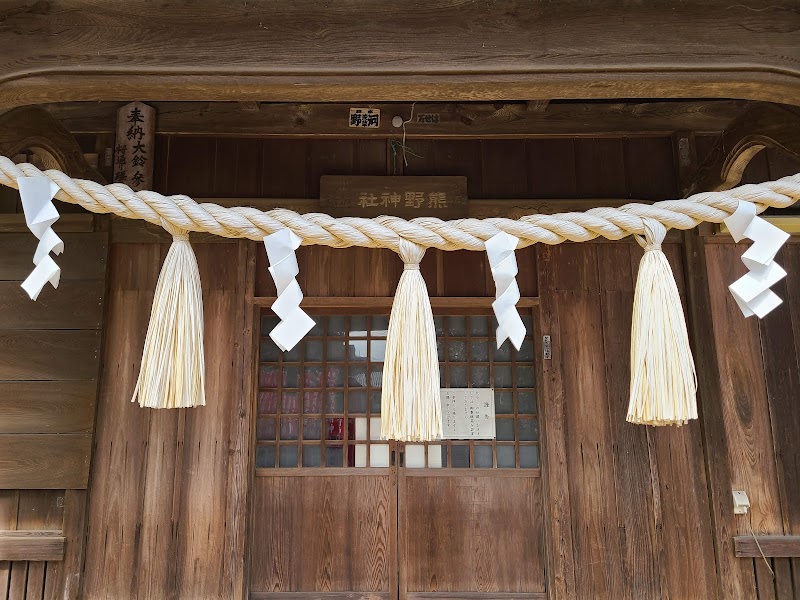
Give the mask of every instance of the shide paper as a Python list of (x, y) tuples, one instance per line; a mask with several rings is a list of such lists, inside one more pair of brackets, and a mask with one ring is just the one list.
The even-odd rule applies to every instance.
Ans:
[(486, 249), (491, 271), (496, 287), (496, 299), (492, 305), (498, 324), (496, 332), (498, 349), (508, 338), (518, 351), (526, 333), (525, 327), (515, 306), (520, 299), (520, 294), (516, 278), (518, 270), (515, 254), (515, 250), (519, 241), (517, 237), (502, 231), (485, 242)]
[(60, 278), (60, 269), (50, 255), (51, 252), (57, 255), (64, 250), (64, 243), (51, 227), (59, 218), (59, 214), (52, 201), (53, 197), (61, 189), (46, 176), (35, 177), (19, 177), (17, 181), (27, 226), (39, 240), (33, 259), (35, 268), (21, 286), (34, 302), (48, 280), (57, 289)]
[(752, 202), (740, 201), (736, 211), (724, 221), (734, 240), (738, 242), (745, 238), (752, 240), (754, 244), (742, 255), (742, 260), (749, 272), (731, 285), (729, 289), (745, 317), (755, 315), (762, 318), (782, 303), (782, 299), (769, 288), (786, 276), (786, 271), (773, 261), (778, 251), (789, 238), (789, 234), (756, 215), (756, 207)]
[(283, 229), (263, 238), (270, 264), (269, 271), (276, 285), (278, 296), (272, 308), (281, 321), (269, 334), (271, 338), (283, 352), (290, 350), (311, 330), (315, 323), (300, 307), (303, 295), (296, 279), (299, 269), (295, 252), (301, 244), (301, 239), (289, 229)]

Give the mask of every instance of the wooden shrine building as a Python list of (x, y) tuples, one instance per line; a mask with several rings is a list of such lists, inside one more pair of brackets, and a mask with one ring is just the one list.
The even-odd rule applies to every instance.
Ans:
[[(413, 444), (380, 440), (381, 378), (389, 311), (403, 264), (390, 250), (312, 246), (298, 249), (303, 306), (317, 324), (293, 350), (282, 353), (267, 335), (278, 320), (269, 308), (276, 296), (263, 243), (192, 233), (203, 288), (207, 406), (155, 411), (131, 402), (156, 284), (170, 238), (160, 227), (58, 202), (61, 282), (32, 302), (22, 289), (36, 245), (15, 189), (0, 189), (0, 600), (111, 599), (396, 600), (787, 600), (800, 598), (800, 234), (791, 238), (777, 257), (789, 275), (773, 288), (784, 303), (762, 320), (744, 318), (727, 286), (745, 272), (740, 245), (718, 224), (669, 233), (664, 245), (681, 293), (697, 370), (699, 419), (679, 428), (627, 424), (633, 291), (642, 250), (632, 239), (531, 246), (517, 252), (520, 313), (528, 331), (520, 350), (494, 344), (494, 285), (485, 252), (428, 250), (421, 264), (435, 316), (442, 388), (493, 388), (494, 437)], [(800, 173), (800, 5), (794, 0), (651, 2), (397, 0), (174, 2), (75, 0), (2, 0), (0, 4), (0, 155), (101, 183), (116, 182), (218, 204), (360, 216), (518, 217), (671, 199)], [(790, 233), (800, 233), (800, 208), (765, 215)], [(750, 510), (735, 515), (733, 491), (746, 492)]]

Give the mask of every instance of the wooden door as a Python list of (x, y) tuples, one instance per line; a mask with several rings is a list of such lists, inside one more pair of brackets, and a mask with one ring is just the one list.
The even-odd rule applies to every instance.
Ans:
[(400, 598), (404, 600), (546, 598), (538, 423), (533, 357), (532, 323), (526, 318), (529, 335), (518, 353), (507, 343), (497, 350), (494, 338), (494, 319), (485, 315), (436, 316), (442, 387), (494, 387), (497, 439), (476, 441), (449, 440), (425, 445), (407, 444), (400, 448), (398, 478)]
[(492, 318), (485, 315), (436, 316), (443, 387), (495, 387), (497, 439), (467, 442), (452, 440), (429, 444), (390, 444), (380, 439), (381, 382), (388, 315), (318, 315), (316, 328), (292, 351), (282, 355), (267, 337), (275, 319), (265, 316), (262, 321), (259, 372), (258, 411), (251, 545), (251, 598), (269, 600), (313, 598), (343, 599), (544, 598), (544, 567), (538, 435), (532, 337), (518, 353), (507, 345), (495, 350)]

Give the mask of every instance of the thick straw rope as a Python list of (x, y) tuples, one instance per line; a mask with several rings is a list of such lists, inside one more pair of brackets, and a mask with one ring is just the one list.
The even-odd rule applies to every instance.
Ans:
[[(769, 207), (786, 208), (800, 198), (800, 174), (767, 183), (746, 185), (722, 192), (701, 193), (682, 200), (661, 201), (650, 205), (632, 203), (618, 208), (601, 207), (579, 212), (527, 216), (517, 220), (503, 218), (467, 219), (448, 221), (427, 217), (410, 220), (386, 216), (371, 219), (359, 218), (336, 218), (320, 213), (299, 214), (286, 208), (266, 211), (245, 207), (224, 208), (212, 203), (199, 204), (187, 196), (178, 195), (166, 197), (152, 191), (135, 192), (123, 184), (101, 185), (92, 181), (73, 179), (58, 170), (48, 170), (43, 172), (62, 189), (55, 197), (60, 200), (81, 205), (90, 212), (115, 214), (125, 218), (140, 219), (162, 226), (166, 224), (181, 230), (212, 233), (223, 237), (259, 240), (285, 226), (291, 229), (308, 245), (382, 247), (399, 252), (401, 238), (424, 248), (485, 250), (484, 242), (502, 230), (521, 239), (519, 249), (538, 242), (552, 245), (567, 241), (588, 241), (598, 237), (616, 240), (631, 234), (644, 235), (643, 218), (653, 219), (668, 228), (688, 230), (705, 221), (719, 223), (736, 211), (739, 200), (754, 202), (759, 213)], [(10, 159), (0, 156), (0, 184), (15, 188), (17, 177), (42, 175), (41, 171), (29, 163), (14, 164)]]

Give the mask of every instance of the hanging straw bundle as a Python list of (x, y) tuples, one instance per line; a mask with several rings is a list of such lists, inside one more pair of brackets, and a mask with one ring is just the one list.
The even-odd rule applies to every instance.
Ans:
[(436, 337), (432, 311), (426, 285), (419, 268), (425, 249), (417, 244), (401, 239), (399, 253), (406, 266), (398, 284), (392, 308), (387, 336), (383, 378), (383, 391), (381, 417), (381, 438), (408, 441), (429, 441), (441, 438), (442, 434), (441, 402), (439, 384), (439, 370)]
[(138, 400), (141, 407), (158, 408), (181, 408), (205, 405), (204, 379), (203, 308), (201, 285), (196, 258), (189, 241), (188, 232), (168, 226), (167, 230), (173, 235), (173, 241), (166, 257), (156, 286), (150, 320), (146, 336), (139, 377), (131, 401)]
[(651, 425), (681, 425), (697, 417), (696, 393), (697, 382), (693, 358), (689, 343), (685, 319), (678, 290), (671, 267), (661, 248), (667, 230), (660, 222), (645, 218), (645, 239), (635, 236), (645, 251), (640, 263), (634, 298), (631, 340), (631, 386), (627, 422)]

